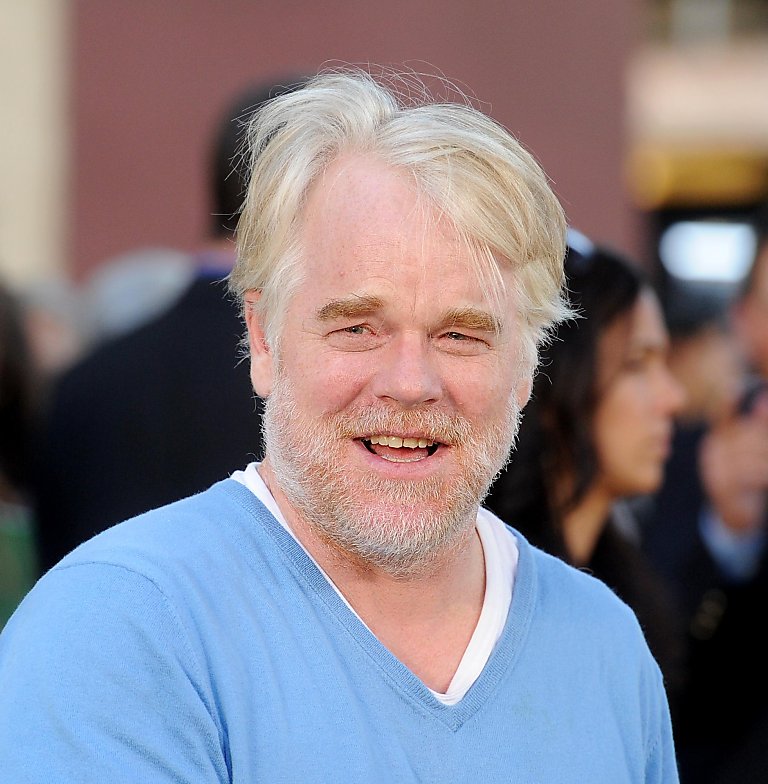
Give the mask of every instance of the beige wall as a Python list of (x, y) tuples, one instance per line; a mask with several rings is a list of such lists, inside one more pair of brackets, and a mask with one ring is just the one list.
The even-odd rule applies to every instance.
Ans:
[(64, 268), (66, 251), (66, 185), (68, 138), (66, 118), (67, 108), (67, 0), (0, 0), (0, 276), (17, 288), (54, 275)]

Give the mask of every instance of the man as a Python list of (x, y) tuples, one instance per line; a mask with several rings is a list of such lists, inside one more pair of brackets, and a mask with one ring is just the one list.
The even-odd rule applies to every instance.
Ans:
[(288, 89), (292, 79), (247, 88), (228, 105), (211, 146), (209, 176), (211, 223), (207, 241), (190, 260), (192, 282), (170, 307), (148, 323), (99, 346), (65, 374), (55, 388), (40, 445), (35, 487), (38, 542), (43, 570), (50, 568), (73, 548), (106, 527), (132, 516), (202, 490), (260, 451), (259, 420), (248, 379), (247, 365), (238, 362), (238, 344), (242, 323), (236, 304), (228, 297), (223, 282), (234, 262), (234, 230), (244, 195), (246, 171), (238, 156), (243, 143), (243, 119), (270, 96)]
[(265, 459), (199, 495), (111, 529), (71, 554), (32, 590), (0, 640), (0, 751), (10, 780), (242, 782), (418, 781), (677, 782), (668, 711), (660, 675), (633, 615), (603, 584), (532, 548), (479, 505), (513, 442), (520, 411), (529, 396), (537, 346), (553, 323), (570, 313), (561, 298), (565, 229), (563, 214), (538, 165), (504, 130), (474, 109), (450, 104), (406, 107), (364, 72), (326, 74), (266, 105), (250, 131), (254, 160), (231, 285), (245, 305), (254, 389), (264, 398)]

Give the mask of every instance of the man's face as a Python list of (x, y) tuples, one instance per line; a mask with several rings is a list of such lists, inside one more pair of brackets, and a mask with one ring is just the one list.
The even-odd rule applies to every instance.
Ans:
[(418, 198), (410, 179), (374, 159), (351, 155), (336, 162), (309, 194), (302, 235), (304, 279), (285, 313), (278, 355), (253, 362), (253, 385), (260, 394), (269, 393), (265, 413), (266, 461), (294, 511), (324, 539), (363, 562), (381, 567), (393, 575), (406, 576), (426, 567), (433, 556), (462, 541), (472, 531), (477, 507), (505, 460), (514, 437), (519, 411), (530, 392), (530, 368), (521, 367), (517, 321), (511, 294), (494, 306), (474, 275), (468, 253), (446, 222)]

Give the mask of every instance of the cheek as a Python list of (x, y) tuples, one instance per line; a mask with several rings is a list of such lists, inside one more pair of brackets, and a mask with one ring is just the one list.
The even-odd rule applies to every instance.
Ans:
[[(643, 456), (642, 450), (638, 448), (638, 441), (629, 424), (625, 423), (625, 428), (602, 432), (602, 437), (597, 439), (596, 450), (599, 467), (598, 472), (602, 484), (615, 498), (619, 498), (652, 489), (656, 484), (655, 469)], [(654, 475), (649, 474), (650, 469)]]
[(505, 411), (511, 395), (522, 406), (526, 402), (530, 388), (526, 380), (521, 383), (518, 373), (506, 366), (502, 367), (493, 362), (480, 361), (474, 362), (464, 361), (460, 363), (449, 363), (440, 370), (448, 400), (461, 414), (471, 419), (485, 420), (499, 412)]
[(291, 364), (286, 363), (286, 375), (297, 380), (294, 386), (296, 396), (306, 409), (318, 413), (332, 413), (344, 409), (359, 398), (363, 392), (370, 372), (370, 363), (358, 357), (342, 356), (331, 356), (321, 351), (309, 351), (295, 359)]
[(601, 473), (613, 473), (619, 469), (627, 450), (626, 432), (622, 428), (622, 420), (617, 409), (611, 406), (602, 405), (595, 415), (593, 436), (595, 445), (595, 449)]
[(663, 461), (651, 442), (648, 427), (651, 417), (647, 409), (647, 394), (645, 400), (641, 395), (625, 389), (622, 394), (613, 395), (602, 403), (595, 417), (594, 437), (600, 472), (604, 481), (617, 497), (655, 491), (662, 477)]
[(604, 397), (595, 414), (593, 435), (602, 470), (610, 472), (632, 464), (636, 447), (641, 440), (647, 417), (645, 413), (646, 405), (637, 391), (628, 386), (619, 383)]

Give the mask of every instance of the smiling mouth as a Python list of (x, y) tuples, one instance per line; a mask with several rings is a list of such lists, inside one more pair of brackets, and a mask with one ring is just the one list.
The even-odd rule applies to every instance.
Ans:
[(424, 438), (403, 437), (391, 435), (376, 435), (360, 439), (369, 452), (381, 458), (391, 462), (416, 462), (431, 456), (437, 451), (440, 443)]

